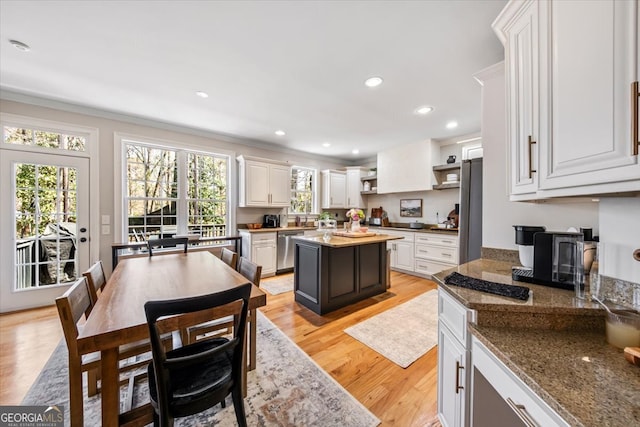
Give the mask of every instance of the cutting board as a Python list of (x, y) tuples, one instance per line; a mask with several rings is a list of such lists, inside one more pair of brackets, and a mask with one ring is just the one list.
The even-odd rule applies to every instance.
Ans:
[(640, 347), (626, 347), (624, 350), (624, 355), (627, 361), (638, 366), (640, 366)]
[(357, 238), (366, 237), (371, 237), (376, 235), (376, 233), (372, 232), (344, 232), (336, 231), (338, 232), (333, 232), (333, 235), (345, 237)]

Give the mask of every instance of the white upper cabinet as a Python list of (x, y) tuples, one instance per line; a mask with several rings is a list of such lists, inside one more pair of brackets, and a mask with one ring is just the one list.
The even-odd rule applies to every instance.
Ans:
[(239, 168), (239, 207), (288, 207), (290, 204), (290, 190), (291, 168), (286, 162), (279, 162), (243, 156), (238, 156)]
[(637, 148), (638, 140), (632, 142), (631, 123), (639, 118), (633, 117), (630, 100), (632, 83), (638, 80), (637, 68), (638, 52), (637, 1), (603, 0), (576, 2), (556, 1), (540, 3), (541, 12), (548, 18), (541, 22), (541, 40), (548, 48), (541, 60), (542, 80), (547, 82), (542, 91), (543, 103), (548, 109), (543, 131), (549, 143), (541, 146), (541, 157), (546, 160), (540, 164), (540, 189), (554, 189), (635, 180), (635, 188), (640, 190), (640, 166), (632, 144)]
[(437, 183), (432, 169), (434, 161), (440, 148), (430, 140), (396, 146), (391, 149), (377, 153), (377, 194), (420, 191), (432, 190), (433, 183)]
[(346, 167), (346, 206), (349, 208), (365, 208), (366, 206), (361, 194), (363, 184), (361, 178), (361, 177), (365, 175), (365, 169), (360, 167)]
[(640, 191), (640, 170), (637, 133), (632, 130), (638, 127), (638, 93), (632, 94), (632, 83), (638, 80), (638, 0), (548, 1), (528, 1), (509, 2), (494, 23), (494, 28), (505, 45), (507, 80), (508, 134), (511, 153), (511, 188), (512, 200), (588, 195)]
[(346, 172), (333, 170), (322, 170), (322, 209), (341, 208), (346, 208)]
[(509, 147), (511, 194), (521, 195), (537, 192), (537, 157), (539, 130), (538, 106), (539, 102), (538, 78), (539, 57), (538, 34), (538, 4), (531, 1), (521, 5), (510, 3), (493, 25), (499, 27), (498, 34), (505, 46), (506, 80), (508, 89), (507, 98), (507, 134), (510, 142)]

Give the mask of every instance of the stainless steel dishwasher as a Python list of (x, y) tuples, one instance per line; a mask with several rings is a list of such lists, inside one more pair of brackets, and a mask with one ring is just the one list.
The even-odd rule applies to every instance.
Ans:
[(293, 270), (294, 264), (294, 251), (295, 245), (292, 239), (293, 236), (300, 236), (304, 235), (304, 230), (282, 230), (278, 231), (277, 246), (277, 273), (287, 272)]

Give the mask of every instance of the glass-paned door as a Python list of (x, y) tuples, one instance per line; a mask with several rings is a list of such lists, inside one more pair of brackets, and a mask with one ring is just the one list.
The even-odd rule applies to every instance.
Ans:
[(0, 202), (10, 214), (3, 217), (0, 223), (3, 237), (0, 242), (2, 270), (2, 308), (10, 307), (16, 309), (54, 303), (53, 299), (64, 291), (89, 265), (89, 206), (88, 202), (89, 160), (85, 158), (9, 150), (1, 150), (2, 184), (0, 190)]

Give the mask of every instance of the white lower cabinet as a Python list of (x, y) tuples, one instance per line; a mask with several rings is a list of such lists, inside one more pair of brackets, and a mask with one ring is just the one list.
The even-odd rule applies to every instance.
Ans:
[(439, 317), (438, 326), (438, 416), (443, 427), (460, 427), (469, 425), (468, 418), (469, 389), (470, 379), (469, 371), (470, 355), (468, 348), (467, 322), (471, 319), (472, 312), (455, 300), (441, 288), (438, 288), (438, 313)]
[(473, 379), (472, 384), (471, 425), (479, 427), (490, 425), (494, 427), (539, 426), (550, 427), (570, 426), (558, 414), (543, 401), (539, 397), (476, 338), (472, 336), (472, 369)]
[(379, 233), (402, 237), (404, 239), (398, 240), (387, 241), (387, 249), (391, 249), (390, 266), (391, 268), (409, 272), (414, 272), (414, 232), (405, 232), (393, 230), (385, 230)]
[(457, 236), (448, 236), (436, 233), (416, 233), (415, 240), (415, 266), (414, 271), (421, 274), (432, 275), (446, 269), (454, 267), (458, 264), (458, 240)]
[(262, 272), (261, 277), (273, 276), (276, 272), (277, 264), (277, 232), (262, 232), (258, 233), (240, 232), (242, 239), (242, 255), (252, 261), (262, 266)]
[(567, 427), (568, 424), (474, 336), (469, 333), (468, 323), (476, 323), (476, 312), (467, 308), (440, 286), (438, 292), (438, 416), (443, 427), (460, 427), (464, 426), (483, 427), (516, 427), (520, 426)]

